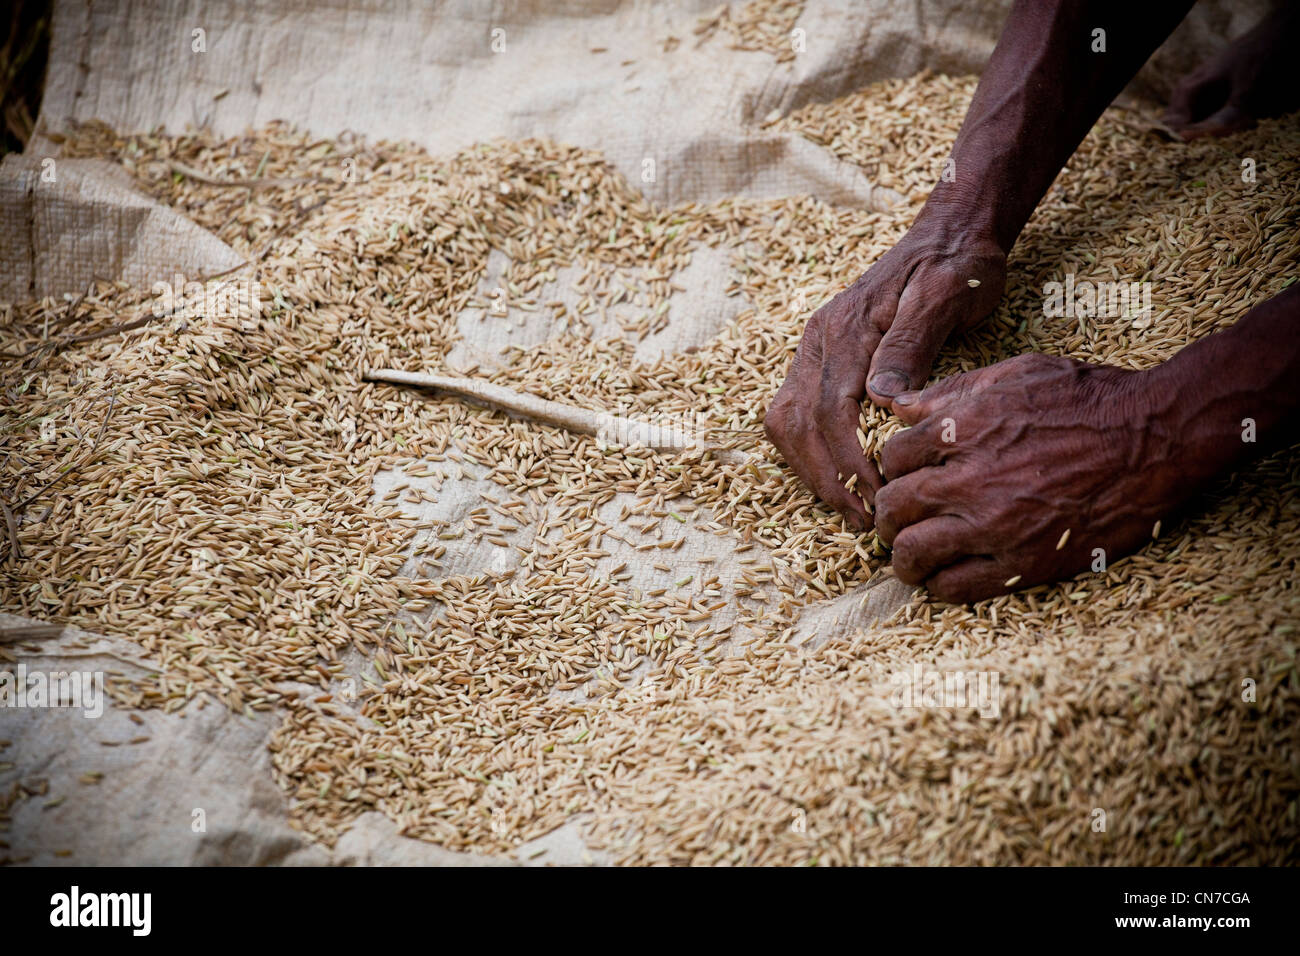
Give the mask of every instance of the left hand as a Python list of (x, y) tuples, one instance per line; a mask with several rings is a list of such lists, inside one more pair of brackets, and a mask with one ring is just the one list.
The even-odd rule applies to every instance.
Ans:
[(941, 600), (960, 604), (1059, 579), (1116, 559), (1150, 541), (1155, 522), (1185, 497), (1177, 430), (1164, 425), (1160, 409), (1169, 405), (1152, 395), (1150, 373), (1091, 365), (1066, 358), (1027, 354), (945, 380), (929, 388), (895, 398), (894, 410), (913, 427), (893, 437), (883, 448), (882, 462), (887, 483), (876, 494), (876, 522), (881, 537), (892, 546), (896, 575), (909, 584), (923, 584)]
[(1300, 87), (1295, 83), (1292, 57), (1300, 36), (1300, 17), (1293, 4), (1282, 3), (1250, 31), (1229, 44), (1210, 60), (1182, 79), (1174, 90), (1164, 117), (1165, 123), (1187, 141), (1205, 137), (1222, 136), (1253, 127), (1260, 118), (1283, 115), (1300, 107)]

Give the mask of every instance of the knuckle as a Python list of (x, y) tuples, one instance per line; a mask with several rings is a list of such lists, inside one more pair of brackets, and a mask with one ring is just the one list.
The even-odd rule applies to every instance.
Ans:
[(897, 526), (894, 499), (894, 494), (890, 493), (891, 485), (884, 485), (876, 494), (874, 503), (876, 528), (882, 540), (888, 545), (892, 545), (896, 536)]
[(898, 322), (891, 325), (888, 332), (882, 341), (879, 351), (884, 352), (913, 352), (921, 348), (925, 343), (926, 332), (918, 323), (910, 322)]
[(817, 322), (820, 327), (828, 331), (835, 331), (855, 323), (862, 316), (862, 293), (858, 286), (854, 285), (842, 290), (814, 312), (810, 322)]
[(764, 429), (767, 436), (773, 443), (782, 446), (799, 431), (799, 415), (797, 407), (792, 399), (779, 394), (769, 407), (764, 417)]
[(895, 310), (886, 308), (877, 308), (872, 311), (870, 321), (873, 328), (881, 335), (882, 339), (887, 335), (893, 324), (895, 316)]
[(918, 564), (919, 558), (914, 548), (905, 543), (901, 543), (893, 551), (893, 563), (895, 576), (907, 584), (915, 586), (923, 582), (924, 577)]
[(893, 483), (887, 483), (876, 492), (876, 509), (878, 515), (887, 515), (891, 514), (895, 506), (895, 497), (897, 493), (897, 485)]
[(932, 582), (926, 585), (928, 591), (941, 602), (951, 604), (960, 604), (965, 603), (961, 595), (958, 590), (942, 582)]
[(898, 477), (902, 470), (905, 448), (899, 442), (899, 436), (895, 436), (886, 442), (881, 450), (880, 461), (884, 477), (888, 481)]
[(766, 436), (770, 442), (784, 452), (787, 446), (788, 439), (791, 433), (784, 419), (775, 418), (769, 413), (764, 422), (764, 429)]

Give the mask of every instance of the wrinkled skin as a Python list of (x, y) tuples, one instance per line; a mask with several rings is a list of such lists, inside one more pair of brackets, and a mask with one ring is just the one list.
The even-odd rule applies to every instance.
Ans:
[[(938, 349), (952, 333), (966, 330), (993, 312), (1006, 284), (1006, 255), (1038, 202), (1096, 119), (1180, 19), (1192, 0), (1133, 5), (1125, 0), (1017, 0), (981, 79), (951, 152), (951, 176), (941, 177), (907, 235), (861, 278), (810, 318), (785, 382), (768, 408), (767, 434), (796, 473), (823, 501), (842, 512), (849, 526), (864, 531), (873, 522), (869, 511), (882, 478), (860, 450), (855, 433), (862, 398), (888, 408), (894, 395), (924, 385)], [(1100, 57), (1078, 40), (1100, 25), (1125, 40)], [(857, 476), (853, 492), (843, 487)]]
[[(895, 573), (905, 582), (924, 585), (943, 601), (965, 603), (1103, 568), (1151, 540), (1155, 522), (1179, 511), (1212, 479), (1272, 448), (1300, 440), (1300, 283), (1250, 309), (1233, 327), (1192, 343), (1162, 365), (1141, 372), (1030, 353), (942, 381), (922, 391), (896, 396), (892, 407), (912, 427), (887, 441), (881, 457), (887, 483), (876, 495), (876, 522), (881, 538), (892, 544)], [(1259, 438), (1242, 431), (1248, 422)]]
[[(947, 336), (970, 328), (994, 310), (1006, 282), (1006, 257), (1033, 209), (1092, 124), (1191, 6), (1190, 0), (1135, 5), (1121, 0), (1017, 0), (953, 146), (954, 179), (938, 183), (909, 233), (861, 278), (810, 319), (788, 375), (767, 413), (767, 434), (799, 476), (853, 527), (864, 530), (874, 521), (883, 539), (893, 545), (896, 574), (946, 600), (963, 603), (1062, 578), (1120, 557), (1150, 540), (1155, 521), (1175, 510), (1210, 479), (1262, 449), (1264, 440), (1296, 440), (1300, 370), (1300, 285), (1258, 305), (1232, 328), (1193, 343), (1161, 367), (1140, 373), (1039, 355), (1022, 356), (942, 382), (917, 394)], [(1278, 10), (1178, 87), (1166, 120), (1188, 139), (1231, 132), (1300, 105), (1300, 84), (1292, 83), (1289, 54), (1300, 38), (1300, 3)], [(856, 444), (856, 425), (863, 395), (914, 425), (883, 448), (884, 483)], [(1109, 29), (1113, 45), (1101, 56), (1079, 41), (1099, 25)], [(1258, 428), (1261, 444), (1244, 443), (1240, 429), (1247, 422)], [(843, 486), (855, 474), (861, 497)]]
[(1280, 4), (1273, 14), (1183, 79), (1175, 89), (1164, 117), (1165, 123), (1186, 140), (1223, 135), (1253, 127), (1258, 119), (1277, 116), (1300, 108), (1300, 83), (1296, 82), (1291, 56), (1300, 33), (1300, 15), (1293, 4)]
[[(863, 454), (856, 437), (860, 405), (868, 390), (873, 401), (887, 405), (893, 396), (924, 384), (937, 351), (951, 332), (969, 328), (992, 312), (1005, 287), (1006, 259), (995, 243), (964, 240), (938, 216), (919, 220), (904, 238), (857, 281), (810, 317), (785, 381), (764, 418), (767, 435), (802, 480), (823, 500), (844, 514), (850, 526), (860, 531), (869, 529), (873, 520), (862, 499), (871, 502), (883, 482), (874, 464)], [(853, 492), (843, 485), (856, 473), (859, 479)]]
[[(1070, 576), (1094, 565), (1099, 547), (1108, 563), (1149, 541), (1154, 523), (1180, 501), (1180, 451), (1176, 439), (1151, 411), (1144, 373), (1030, 353), (948, 379), (921, 392), (900, 396), (894, 408), (912, 427), (886, 443), (882, 460), (888, 482), (876, 495), (878, 532), (892, 546), (895, 574), (909, 584), (921, 584), (942, 600), (959, 604)], [(1067, 529), (1072, 533), (1059, 551), (1056, 546)]]

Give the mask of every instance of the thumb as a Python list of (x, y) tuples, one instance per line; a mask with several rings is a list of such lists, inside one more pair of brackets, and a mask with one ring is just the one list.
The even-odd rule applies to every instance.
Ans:
[(904, 311), (900, 301), (900, 311), (874, 351), (867, 379), (867, 392), (874, 403), (887, 407), (896, 395), (919, 388), (928, 378), (934, 360), (952, 328), (951, 324), (931, 312), (925, 313), (918, 310)]
[(920, 388), (928, 378), (934, 360), (950, 333), (957, 328), (968, 328), (993, 310), (1003, 291), (1002, 253), (974, 248), (959, 261), (940, 269), (919, 268), (909, 280), (898, 300), (894, 318), (873, 353), (867, 380), (867, 392), (874, 403), (888, 407), (896, 395)]
[(898, 416), (909, 425), (915, 425), (952, 403), (974, 395), (996, 383), (1000, 377), (994, 365), (950, 376), (921, 391), (909, 391), (895, 397), (892, 408)]

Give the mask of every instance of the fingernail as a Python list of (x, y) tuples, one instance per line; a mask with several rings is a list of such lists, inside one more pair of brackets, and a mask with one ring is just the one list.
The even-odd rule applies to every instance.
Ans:
[(893, 370), (886, 370), (873, 378), (870, 383), (871, 390), (877, 394), (887, 397), (893, 397), (899, 393), (909, 390), (910, 384), (905, 376), (900, 372)]
[(913, 391), (909, 391), (896, 395), (893, 399), (894, 405), (909, 406), (915, 404), (919, 396), (919, 392)]

